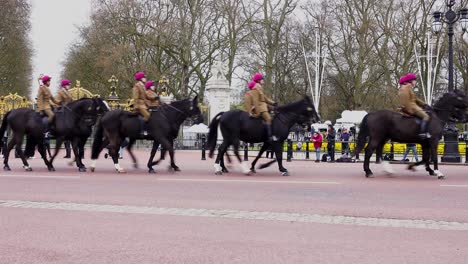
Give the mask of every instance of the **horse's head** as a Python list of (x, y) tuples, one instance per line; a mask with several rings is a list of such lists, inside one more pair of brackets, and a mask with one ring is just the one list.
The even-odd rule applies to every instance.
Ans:
[(108, 106), (106, 104), (103, 99), (99, 98), (83, 98), (69, 104), (71, 110), (85, 125), (90, 126), (94, 125), (97, 119), (97, 117), (103, 114), (109, 110)]
[(96, 115), (101, 116), (107, 112), (110, 111), (110, 107), (109, 106), (105, 100), (99, 97), (97, 98), (93, 98), (93, 101)]
[(192, 119), (195, 124), (198, 124), (203, 122), (203, 116), (199, 107), (198, 102), (198, 95), (191, 99), (187, 99), (180, 101), (176, 102), (177, 106), (176, 106), (180, 111), (184, 113), (185, 117), (188, 118)]
[(320, 118), (317, 112), (311, 99), (306, 95), (304, 98), (296, 102), (278, 107), (277, 110), (281, 113), (288, 113), (293, 114), (294, 118), (294, 122), (303, 125), (307, 125), (308, 129), (310, 129), (311, 123), (319, 122)]
[(464, 93), (459, 91), (454, 92), (445, 93), (442, 98), (437, 101), (434, 107), (437, 110), (441, 111), (445, 111), (448, 113), (450, 121), (457, 122), (466, 122), (468, 115), (467, 111), (468, 107), (468, 97)]

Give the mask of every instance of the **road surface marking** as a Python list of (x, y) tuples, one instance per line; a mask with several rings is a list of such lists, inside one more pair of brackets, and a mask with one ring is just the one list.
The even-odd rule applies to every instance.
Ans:
[(158, 180), (163, 181), (178, 181), (199, 182), (230, 182), (251, 183), (271, 183), (292, 184), (318, 184), (335, 185), (340, 184), (342, 183), (336, 182), (329, 182), (307, 181), (292, 181), (264, 180), (250, 180), (218, 179), (195, 179), (173, 178), (158, 178)]
[(364, 226), (404, 228), (419, 229), (468, 231), (468, 222), (454, 222), (440, 221), (425, 219), (403, 219), (381, 218), (358, 217), (314, 214), (276, 212), (254, 211), (230, 210), (194, 208), (172, 208), (102, 204), (91, 204), (56, 202), (42, 202), (26, 201), (0, 200), (0, 208), (16, 208), (39, 209), (61, 210), (74, 211), (135, 214), (175, 216), (206, 217), (251, 220), (296, 222), (326, 224)]
[(442, 187), (453, 187), (464, 188), (468, 188), (468, 185), (439, 185)]
[(37, 178), (42, 179), (40, 178), (55, 179), (80, 179), (80, 176), (60, 176), (42, 175), (34, 175), (34, 173), (31, 174), (33, 175), (24, 175), (4, 174), (0, 175), (0, 179), (4, 177), (17, 178), (30, 178), (34, 179)]

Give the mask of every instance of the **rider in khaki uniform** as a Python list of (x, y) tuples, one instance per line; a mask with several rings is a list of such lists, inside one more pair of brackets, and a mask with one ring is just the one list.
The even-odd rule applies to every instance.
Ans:
[(255, 117), (259, 117), (255, 114), (254, 109), (252, 95), (252, 90), (255, 86), (257, 84), (253, 81), (252, 81), (248, 83), (249, 92), (248, 90), (245, 94), (244, 103), (244, 107), (245, 111), (249, 113), (250, 116)]
[(400, 83), (401, 85), (398, 93), (400, 101), (402, 107), (404, 112), (422, 119), (419, 136), (424, 139), (432, 137), (428, 132), (428, 128), (427, 125), (429, 121), (430, 117), (422, 108), (427, 104), (415, 96), (413, 89), (416, 85), (417, 81), (417, 77), (414, 73), (409, 73), (400, 79)]
[(263, 89), (264, 82), (264, 78), (262, 74), (256, 73), (252, 80), (257, 83), (252, 90), (251, 96), (254, 108), (255, 107), (254, 111), (256, 115), (261, 116), (265, 121), (269, 140), (276, 141), (276, 137), (272, 133), (271, 125), (272, 123), (272, 119), (270, 114), (268, 111), (268, 105), (276, 105), (276, 103), (265, 95)]
[(56, 104), (57, 104), (57, 102), (53, 96), (49, 88), (50, 87), (50, 83), (51, 77), (47, 76), (42, 76), (41, 80), (43, 84), (39, 88), (37, 96), (37, 112), (43, 113), (44, 114), (48, 116), (48, 120), (49, 124), (52, 124), (54, 119), (54, 113), (51, 106), (51, 101)]
[(141, 114), (142, 115), (144, 120), (148, 121), (150, 117), (150, 114), (145, 103), (146, 96), (145, 85), (146, 80), (145, 73), (143, 72), (137, 72), (135, 75), (135, 80), (137, 81), (134, 86), (133, 89), (133, 97), (132, 95), (134, 102), (134, 111)]
[(61, 81), (61, 89), (59, 90), (55, 99), (56, 100), (58, 105), (61, 106), (63, 106), (73, 101), (73, 99), (69, 91), (68, 91), (70, 87), (71, 83), (71, 81), (66, 79)]
[(145, 83), (146, 92), (145, 90), (146, 97), (145, 102), (148, 108), (156, 107), (160, 106), (160, 100), (159, 96), (156, 91), (155, 82), (153, 81), (149, 81)]

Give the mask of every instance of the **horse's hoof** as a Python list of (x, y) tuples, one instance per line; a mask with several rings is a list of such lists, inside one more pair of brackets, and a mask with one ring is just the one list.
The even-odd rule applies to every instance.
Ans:
[(290, 173), (287, 171), (283, 172), (282, 171), (282, 176), (290, 176)]
[(175, 172), (179, 172), (182, 170), (180, 168), (176, 166), (176, 167), (173, 168)]
[(253, 168), (250, 169), (251, 173), (256, 174), (256, 170)]
[(148, 173), (152, 174), (156, 174), (156, 171), (154, 169), (150, 169), (149, 168)]
[(4, 170), (7, 171), (11, 171), (11, 168), (8, 166), (4, 166)]
[(436, 176), (435, 172), (433, 171), (429, 171), (429, 175), (432, 176)]
[(216, 170), (215, 175), (222, 175), (223, 174), (222, 171), (217, 171)]
[(374, 178), (374, 176), (372, 172), (368, 172), (370, 173), (366, 173), (366, 178)]
[(229, 173), (229, 171), (225, 168), (223, 168), (222, 171), (224, 173)]
[(138, 169), (138, 164), (136, 163), (134, 163), (133, 166), (134, 169)]
[(55, 168), (54, 167), (50, 167), (47, 169), (51, 172), (54, 172), (55, 170)]
[(79, 170), (79, 172), (86, 172), (86, 168), (84, 167), (80, 167)]
[(123, 169), (121, 169), (116, 171), (120, 174), (124, 174), (127, 172)]
[(26, 170), (24, 171), (28, 171), (28, 172), (32, 171), (32, 168), (28, 166), (26, 166), (22, 167)]
[(92, 167), (90, 168), (91, 172), (95, 172), (95, 167)]
[(440, 180), (445, 179), (445, 176), (438, 176), (439, 181)]

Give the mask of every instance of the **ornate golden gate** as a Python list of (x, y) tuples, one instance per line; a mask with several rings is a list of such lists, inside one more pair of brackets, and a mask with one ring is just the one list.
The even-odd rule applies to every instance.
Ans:
[(98, 94), (94, 94), (88, 90), (82, 87), (79, 80), (76, 80), (76, 84), (75, 87), (71, 88), (69, 91), (73, 99), (76, 100), (83, 98), (91, 98), (100, 97), (100, 95)]
[(9, 111), (16, 109), (25, 107), (28, 108), (32, 107), (33, 103), (33, 102), (29, 101), (28, 98), (21, 96), (16, 93), (12, 94), (12, 93), (7, 94), (9, 95), (4, 96), (0, 96), (0, 119), (2, 119), (5, 114)]

